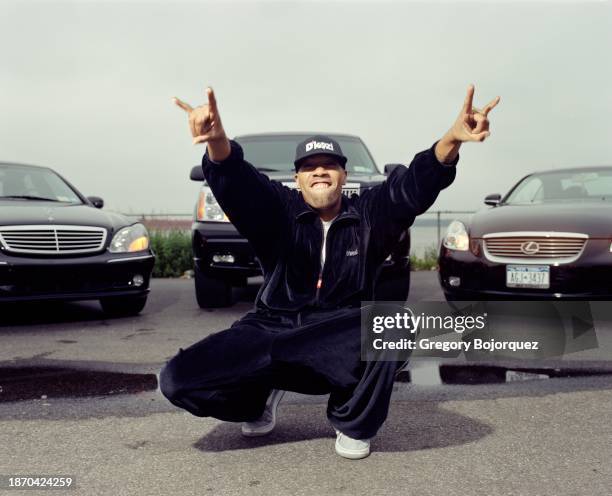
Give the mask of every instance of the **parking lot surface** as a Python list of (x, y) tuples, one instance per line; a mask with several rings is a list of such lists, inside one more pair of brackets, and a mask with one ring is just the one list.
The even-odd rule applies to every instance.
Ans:
[[(373, 443), (373, 455), (362, 461), (349, 461), (338, 457), (333, 451), (333, 430), (325, 418), (325, 397), (289, 394), (279, 407), (280, 421), (274, 434), (262, 439), (243, 439), (238, 425), (193, 416), (170, 405), (155, 388), (155, 375), (161, 365), (179, 349), (231, 324), (250, 308), (249, 292), (232, 308), (205, 312), (197, 308), (190, 280), (153, 280), (151, 299), (140, 317), (106, 319), (95, 302), (55, 305), (14, 305), (4, 311), (0, 331), (0, 377), (23, 392), (31, 392), (28, 400), (0, 402), (0, 474), (69, 474), (76, 478), (76, 489), (52, 494), (229, 494), (478, 494), (605, 495), (612, 486), (612, 428), (608, 420), (612, 402), (612, 375), (527, 380), (483, 385), (441, 384), (433, 368), (414, 363), (413, 382), (397, 382), (389, 419)], [(441, 298), (434, 272), (413, 272), (412, 301)], [(604, 364), (611, 348), (606, 334), (584, 362)]]

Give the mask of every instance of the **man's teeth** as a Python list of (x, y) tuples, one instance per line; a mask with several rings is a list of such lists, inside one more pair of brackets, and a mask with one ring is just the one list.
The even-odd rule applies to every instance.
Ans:
[(326, 183), (316, 183), (311, 187), (314, 189), (325, 189), (329, 187), (330, 187), (330, 185)]

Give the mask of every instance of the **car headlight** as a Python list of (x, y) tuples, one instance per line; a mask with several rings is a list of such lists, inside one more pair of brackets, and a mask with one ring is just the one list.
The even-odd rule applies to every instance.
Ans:
[(469, 247), (469, 238), (466, 227), (462, 222), (455, 220), (448, 226), (446, 234), (443, 241), (443, 246), (449, 249), (460, 251), (467, 251)]
[(218, 203), (211, 190), (205, 186), (200, 191), (196, 208), (196, 221), (203, 221), (230, 222), (227, 216), (223, 211)]
[(150, 241), (148, 233), (144, 225), (138, 223), (121, 229), (114, 235), (108, 250), (113, 253), (123, 253), (143, 251), (149, 248)]

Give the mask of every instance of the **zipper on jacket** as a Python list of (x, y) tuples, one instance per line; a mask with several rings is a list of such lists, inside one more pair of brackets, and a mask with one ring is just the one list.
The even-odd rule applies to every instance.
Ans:
[[(320, 290), (322, 286), (322, 279), (324, 263), (325, 262), (321, 263), (321, 257), (320, 260), (320, 268), (317, 280), (316, 287), (315, 302), (315, 306), (318, 306), (319, 302)], [(321, 243), (326, 242), (326, 237), (325, 230), (323, 226), (322, 220), (319, 218), (318, 220), (320, 228), (321, 236)], [(324, 250), (327, 251), (327, 242)], [(326, 257), (327, 259), (327, 252)], [(329, 234), (329, 228), (328, 231)], [(331, 229), (331, 224), (330, 227)]]
[[(328, 229), (326, 235), (321, 219), (319, 219), (321, 228), (322, 238), (322, 244), (325, 239), (325, 262), (328, 258), (328, 251), (329, 243), (326, 241), (332, 228), (339, 216), (338, 214), (332, 221)], [(323, 284), (323, 279), (322, 279), (325, 263), (324, 261), (321, 265), (317, 280), (316, 287), (315, 305), (318, 306), (319, 302), (320, 290)]]
[(320, 290), (322, 286), (322, 282), (323, 268), (321, 268), (319, 273), (317, 282), (316, 287), (316, 297), (315, 301), (318, 306), (319, 300), (319, 298)]
[[(359, 217), (355, 214), (345, 212), (341, 212), (333, 219), (328, 229), (326, 237), (324, 231), (323, 224), (320, 218), (318, 218), (320, 229), (322, 236), (322, 243), (323, 241), (323, 237), (328, 238), (333, 227), (338, 221), (343, 220), (347, 218), (359, 220)], [(320, 269), (315, 287), (316, 291), (314, 302), (315, 307), (319, 305), (320, 291), (323, 285), (323, 275), (325, 263), (320, 264)], [(329, 244), (326, 239), (325, 252), (326, 256), (325, 258), (327, 262), (329, 249), (328, 248)]]

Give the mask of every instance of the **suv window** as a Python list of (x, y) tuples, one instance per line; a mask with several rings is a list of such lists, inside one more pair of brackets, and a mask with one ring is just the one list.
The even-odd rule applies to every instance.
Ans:
[[(245, 159), (253, 164), (256, 168), (271, 171), (294, 172), (294, 167), (293, 163), (297, 144), (311, 135), (286, 135), (268, 136), (254, 136), (236, 137), (235, 140), (243, 147)], [(372, 174), (378, 173), (376, 166), (364, 143), (358, 138), (330, 135), (334, 139), (339, 142), (344, 155), (348, 158), (346, 168), (349, 173)]]

